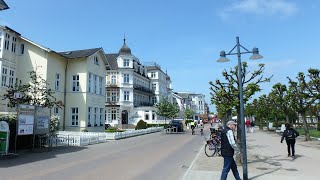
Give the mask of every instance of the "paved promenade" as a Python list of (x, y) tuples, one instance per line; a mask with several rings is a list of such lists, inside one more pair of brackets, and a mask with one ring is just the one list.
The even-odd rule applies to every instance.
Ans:
[[(249, 179), (262, 180), (273, 180), (277, 179), (286, 180), (317, 180), (320, 176), (319, 168), (320, 160), (320, 141), (305, 142), (303, 137), (298, 137), (296, 145), (296, 156), (294, 160), (292, 157), (287, 157), (287, 150), (285, 140), (282, 145), (280, 142), (281, 137), (274, 132), (262, 131), (257, 130), (253, 133), (248, 133), (247, 138), (248, 172)], [(217, 156), (211, 157), (207, 157), (204, 152), (204, 145), (203, 145), (193, 162), (184, 175), (183, 180), (216, 180), (220, 179), (221, 172), (223, 165), (223, 158)], [(228, 180), (234, 179), (232, 171), (229, 172)], [(238, 166), (241, 179), (242, 177), (242, 166)]]

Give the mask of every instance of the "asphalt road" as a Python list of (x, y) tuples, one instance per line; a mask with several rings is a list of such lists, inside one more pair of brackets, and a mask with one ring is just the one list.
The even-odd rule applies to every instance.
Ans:
[(59, 148), (49, 152), (36, 153), (25, 152), (20, 154), (18, 158), (4, 160), (0, 160), (0, 180), (44, 180), (68, 179), (75, 180), (80, 180), (84, 179), (89, 180), (103, 179), (132, 180), (174, 180), (181, 179), (192, 162), (203, 144), (204, 140), (203, 136), (200, 136), (199, 129), (196, 129), (196, 135), (192, 136), (190, 131), (180, 134), (170, 134), (156, 133), (140, 136), (120, 140), (108, 141), (109, 142), (83, 147), (69, 147)]

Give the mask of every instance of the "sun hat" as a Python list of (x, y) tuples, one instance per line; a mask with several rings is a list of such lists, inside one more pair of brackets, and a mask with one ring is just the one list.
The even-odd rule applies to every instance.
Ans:
[(237, 123), (236, 122), (231, 120), (232, 121), (228, 121), (227, 124), (228, 125), (237, 125)]

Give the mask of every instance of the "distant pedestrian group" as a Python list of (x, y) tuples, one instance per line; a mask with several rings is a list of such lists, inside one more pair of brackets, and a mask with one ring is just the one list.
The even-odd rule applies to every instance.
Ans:
[(245, 121), (246, 129), (247, 133), (253, 133), (254, 132), (254, 128), (255, 124), (253, 120), (250, 121), (250, 119), (248, 119)]

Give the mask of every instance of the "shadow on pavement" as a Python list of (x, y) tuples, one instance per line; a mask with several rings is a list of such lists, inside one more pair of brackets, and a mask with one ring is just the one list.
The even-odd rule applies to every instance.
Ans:
[(23, 150), (17, 151), (17, 155), (11, 156), (13, 157), (8, 157), (0, 159), (0, 168), (5, 168), (34, 162), (39, 161), (50, 159), (55, 157), (60, 154), (64, 154), (71, 153), (87, 149), (87, 147), (76, 147), (72, 146), (66, 147), (61, 146), (63, 147), (56, 147), (51, 149), (50, 151), (44, 150), (39, 151), (38, 149), (32, 150), (34, 151), (28, 150)]
[(282, 168), (276, 168), (278, 169), (274, 169), (274, 170), (263, 173), (249, 178), (250, 180), (258, 178), (265, 175), (270, 174), (281, 169)]

